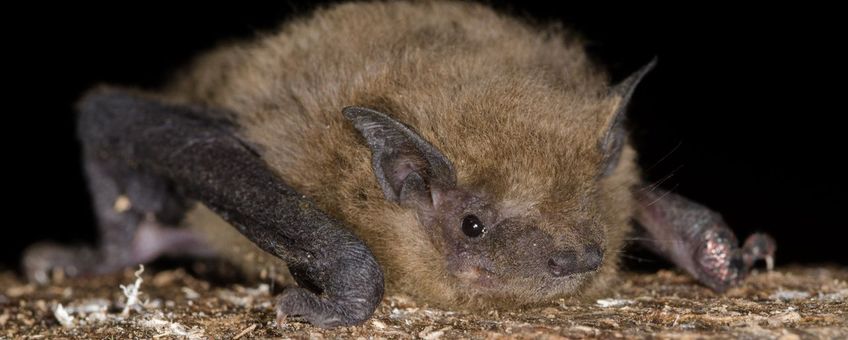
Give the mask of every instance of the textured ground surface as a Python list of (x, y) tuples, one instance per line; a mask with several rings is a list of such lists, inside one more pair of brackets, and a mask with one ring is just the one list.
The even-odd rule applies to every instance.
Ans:
[(277, 328), (272, 308), (272, 298), (267, 285), (241, 286), (234, 284), (213, 284), (180, 270), (148, 271), (141, 274), (140, 305), (132, 305), (127, 316), (121, 316), (126, 299), (120, 285), (130, 288), (136, 280), (131, 270), (113, 276), (82, 280), (62, 280), (46, 288), (27, 285), (10, 272), (0, 273), (0, 339), (37, 338), (240, 338), (273, 337), (309, 338), (469, 338), (628, 338), (652, 336), (671, 338), (729, 337), (734, 338), (848, 338), (848, 268), (830, 267), (806, 268), (792, 267), (754, 275), (741, 286), (719, 296), (693, 283), (684, 275), (669, 271), (652, 274), (624, 274), (620, 286), (603, 299), (578, 304), (568, 301), (559, 301), (547, 307), (520, 311), (472, 313), (448, 311), (417, 305), (408, 298), (394, 296), (386, 298), (373, 319), (361, 326), (326, 331), (291, 320)]

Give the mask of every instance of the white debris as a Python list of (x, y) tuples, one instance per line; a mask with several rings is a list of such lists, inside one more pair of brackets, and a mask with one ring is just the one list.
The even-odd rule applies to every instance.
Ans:
[(378, 320), (374, 319), (373, 321), (372, 319), (372, 323), (375, 328), (381, 330), (385, 329), (387, 327), (386, 324)]
[(54, 316), (63, 327), (68, 328), (72, 328), (74, 324), (74, 318), (63, 308), (62, 304), (58, 304), (58, 305), (54, 310)]
[(238, 296), (235, 292), (228, 290), (222, 290), (218, 292), (218, 297), (223, 300), (228, 302), (234, 305), (242, 307), (251, 307), (253, 303), (253, 298), (249, 296)]
[(426, 340), (436, 340), (441, 338), (444, 334), (448, 330), (452, 329), (452, 326), (448, 326), (432, 332), (433, 326), (427, 326), (420, 332), (418, 334), (419, 337)]
[(263, 284), (259, 284), (256, 288), (246, 288), (245, 291), (247, 294), (255, 297), (269, 295), (270, 293), (270, 288), (268, 284), (267, 284), (261, 283)]
[(162, 305), (162, 300), (160, 299), (155, 299), (151, 301), (151, 300), (146, 299), (142, 304), (143, 309), (147, 310), (152, 309), (157, 309), (161, 307)]
[(818, 295), (818, 299), (824, 301), (832, 303), (837, 303), (842, 301), (848, 298), (848, 289), (844, 289), (839, 291), (831, 293), (825, 294), (820, 292)]
[(252, 325), (241, 331), (240, 333), (233, 337), (233, 340), (236, 340), (250, 333), (257, 328), (257, 324), (252, 324)]
[(572, 326), (569, 330), (582, 332), (583, 333), (590, 333), (594, 335), (594, 336), (598, 336), (601, 332), (599, 329), (591, 327), (580, 325), (574, 325), (576, 326)]
[(789, 290), (781, 290), (769, 296), (771, 299), (776, 300), (789, 301), (794, 300), (807, 299), (810, 295), (809, 293), (801, 291)]
[(633, 302), (635, 301), (624, 299), (600, 299), (596, 301), (597, 305), (604, 308), (613, 307), (618, 307), (627, 305), (635, 303)]
[(108, 309), (109, 305), (109, 301), (105, 299), (99, 298), (90, 299), (84, 300), (82, 302), (70, 305), (65, 309), (70, 313), (79, 314), (105, 313)]
[(188, 287), (182, 287), (181, 289), (184, 294), (185, 294), (186, 298), (186, 299), (193, 300), (198, 298), (201, 296), (196, 291)]
[(766, 321), (769, 326), (776, 327), (782, 326), (786, 324), (790, 324), (799, 322), (802, 318), (798, 312), (794, 311), (788, 311), (769, 317)]
[[(145, 310), (153, 310), (152, 306), (158, 306), (162, 304), (161, 300), (141, 302), (138, 296), (141, 294), (140, 287), (143, 281), (141, 277), (145, 267), (141, 266), (134, 274), (136, 278), (133, 284), (120, 286), (127, 300), (121, 313), (117, 314), (108, 313), (110, 302), (104, 299), (90, 299), (71, 305), (66, 308), (60, 304), (53, 311), (56, 319), (65, 327), (69, 328), (74, 326), (111, 321), (125, 321), (131, 309)], [(151, 328), (159, 333), (152, 338), (175, 337), (190, 339), (205, 339), (204, 330), (198, 327), (188, 328), (178, 323), (167, 321), (161, 311), (153, 315), (147, 314), (146, 318), (135, 322), (142, 327)], [(247, 293), (252, 294), (259, 294), (264, 291), (267, 295), (268, 289), (265, 287), (260, 287)], [(247, 329), (243, 336), (251, 332), (255, 327)], [(196, 292), (183, 290), (188, 295)]]
[(127, 298), (127, 300), (121, 315), (125, 317), (129, 315), (130, 309), (135, 307), (140, 308), (138, 296), (140, 291), (140, 287), (143, 281), (140, 275), (144, 270), (144, 265), (139, 265), (139, 270), (134, 273), (136, 279), (134, 283), (128, 286), (120, 285), (120, 287)]
[(168, 321), (154, 317), (152, 318), (140, 321), (139, 324), (143, 327), (154, 329), (159, 333), (152, 338), (158, 338), (172, 336), (182, 337), (193, 340), (204, 339), (204, 331), (196, 326), (188, 330), (184, 325), (177, 323)]
[(266, 284), (261, 284), (256, 288), (250, 288), (236, 287), (236, 292), (229, 290), (224, 290), (218, 291), (218, 297), (225, 301), (229, 302), (235, 305), (245, 307), (253, 307), (255, 302), (264, 300), (262, 297), (270, 295), (270, 287)]

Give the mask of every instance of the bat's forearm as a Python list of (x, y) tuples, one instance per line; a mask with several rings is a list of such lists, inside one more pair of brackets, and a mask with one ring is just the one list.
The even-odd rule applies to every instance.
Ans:
[(383, 273), (368, 248), (339, 221), (320, 210), (314, 202), (288, 185), (273, 172), (259, 155), (237, 137), (235, 127), (214, 117), (227, 116), (211, 109), (167, 104), (119, 90), (102, 90), (85, 96), (80, 105), (79, 131), (87, 155), (126, 167), (128, 173), (148, 173), (172, 184), (182, 196), (199, 201), (220, 215), (260, 248), (284, 260), (297, 281), (314, 292), (299, 287), (283, 294), (278, 309), (281, 315), (301, 315), (320, 326), (348, 325), (362, 322), (369, 317), (381, 299), (383, 291)]

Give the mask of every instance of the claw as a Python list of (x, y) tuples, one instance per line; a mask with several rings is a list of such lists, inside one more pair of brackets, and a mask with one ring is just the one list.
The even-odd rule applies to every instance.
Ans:
[(276, 313), (278, 325), (283, 325), (289, 317), (297, 316), (301, 317), (313, 325), (323, 328), (330, 328), (338, 326), (346, 326), (361, 323), (361, 320), (351, 320), (331, 302), (303, 288), (288, 288), (277, 299)]
[(72, 277), (87, 273), (99, 260), (97, 253), (94, 249), (81, 246), (64, 246), (47, 242), (43, 242), (31, 246), (25, 250), (22, 265), (24, 271), (29, 281), (42, 285), (50, 283), (50, 273), (56, 270), (60, 270), (66, 275)]

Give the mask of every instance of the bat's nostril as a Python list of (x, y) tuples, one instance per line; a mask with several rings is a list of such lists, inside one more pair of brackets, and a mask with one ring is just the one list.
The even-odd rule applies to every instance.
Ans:
[(548, 269), (552, 275), (558, 277), (576, 273), (580, 267), (578, 261), (576, 251), (561, 251), (552, 255), (548, 262)]
[(604, 252), (602, 248), (598, 245), (590, 245), (585, 248), (584, 257), (585, 265), (588, 270), (594, 270), (598, 268), (601, 264), (604, 256)]
[(575, 251), (570, 250), (560, 251), (553, 254), (550, 258), (547, 263), (549, 271), (553, 276), (558, 277), (574, 274), (587, 272), (595, 270), (601, 265), (603, 258), (603, 250), (600, 246), (594, 245), (590, 245), (585, 248), (583, 253), (579, 254)]

